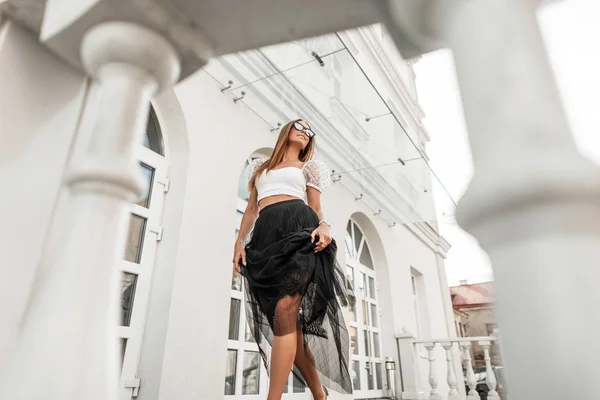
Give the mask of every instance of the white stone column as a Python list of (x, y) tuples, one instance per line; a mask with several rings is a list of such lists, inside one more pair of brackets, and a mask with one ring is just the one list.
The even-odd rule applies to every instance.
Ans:
[[(445, 37), (454, 54), (474, 161), (474, 177), (456, 212), (460, 225), (473, 234), (488, 253), (494, 267), (498, 302), (497, 315), (502, 335), (503, 355), (511, 399), (600, 399), (600, 387), (596, 382), (600, 372), (600, 341), (589, 341), (589, 335), (600, 331), (600, 292), (597, 288), (600, 277), (600, 175), (598, 169), (580, 155), (571, 136), (536, 19), (537, 0), (479, 0), (456, 2), (446, 15)], [(587, 343), (574, 352), (572, 343)], [(539, 386), (531, 382), (545, 382)]]
[(457, 389), (457, 379), (456, 374), (454, 368), (454, 363), (452, 355), (453, 354), (452, 350), (453, 344), (452, 342), (441, 342), (440, 344), (444, 349), (446, 353), (447, 375), (447, 383), (450, 390), (447, 397), (448, 400), (459, 400), (461, 398)]
[(431, 389), (429, 395), (429, 400), (441, 400), (442, 398), (438, 390), (439, 381), (437, 377), (436, 368), (435, 361), (436, 363), (435, 354), (435, 348), (436, 344), (433, 342), (424, 343), (424, 347), (428, 350), (429, 372), (429, 382)]
[(476, 391), (477, 380), (475, 376), (473, 366), (471, 352), (472, 346), (472, 342), (461, 342), (460, 345), (464, 352), (466, 364), (466, 379), (469, 390), (467, 394), (467, 400), (480, 400), (480, 396)]
[(490, 349), (491, 349), (491, 341), (478, 341), (484, 350), (484, 356), (486, 368), (486, 385), (490, 388), (487, 396), (489, 400), (500, 400), (500, 396), (496, 390), (497, 386), (497, 380), (493, 369), (491, 363)]
[(40, 266), (22, 326), (19, 345), (8, 364), (12, 368), (0, 374), (0, 398), (26, 400), (104, 400), (116, 398), (119, 371), (116, 333), (118, 296), (116, 262), (122, 258), (128, 223), (127, 205), (142, 191), (142, 181), (133, 149), (142, 141), (152, 95), (174, 84), (179, 75), (180, 66), (177, 54), (169, 42), (151, 30), (127, 22), (108, 22), (95, 26), (86, 33), (81, 45), (81, 59), (86, 70), (93, 79), (94, 102), (87, 102), (81, 127), (91, 129), (86, 145), (85, 156), (68, 174), (66, 184), (70, 190), (71, 214), (66, 218), (55, 221), (51, 234), (63, 234), (62, 244), (56, 248), (48, 248)]

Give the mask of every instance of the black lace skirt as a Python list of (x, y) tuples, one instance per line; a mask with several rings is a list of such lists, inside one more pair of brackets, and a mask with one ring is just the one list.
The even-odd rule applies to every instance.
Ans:
[[(348, 368), (349, 352), (348, 332), (342, 315), (339, 299), (343, 306), (347, 305), (345, 294), (345, 277), (336, 260), (337, 247), (334, 240), (325, 250), (315, 253), (310, 233), (318, 226), (318, 215), (301, 200), (290, 200), (269, 205), (262, 209), (257, 220), (250, 240), (246, 246), (247, 265), (242, 268), (246, 291), (246, 313), (250, 329), (259, 347), (260, 353), (268, 372), (268, 362), (264, 347), (265, 341), (271, 345), (274, 336), (281, 336), (295, 332), (303, 335), (305, 352), (318, 371), (322, 384), (329, 388), (342, 393), (352, 393), (352, 386)], [(293, 368), (296, 377), (294, 385), (306, 385), (299, 368)]]

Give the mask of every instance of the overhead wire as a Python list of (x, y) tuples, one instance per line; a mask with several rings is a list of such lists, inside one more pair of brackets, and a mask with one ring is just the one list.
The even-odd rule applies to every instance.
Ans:
[[(321, 60), (341, 52), (346, 51), (389, 112), (400, 127), (407, 138), (420, 156), (402, 161), (405, 162), (423, 159), (428, 168), (435, 179), (444, 191), (455, 207), (457, 204), (448, 190), (427, 160), (423, 153), (418, 147), (412, 138), (398, 118), (393, 112), (391, 108), (377, 89), (360, 64), (338, 33), (335, 33), (343, 48), (318, 56)], [(278, 76), (306, 65), (320, 62), (316, 57), (315, 58), (282, 70), (278, 70), (277, 72), (226, 90), (230, 92), (252, 85), (264, 80)], [(371, 169), (375, 169), (392, 165), (403, 164), (401, 161), (393, 162), (344, 171), (336, 172), (335, 175), (339, 175)], [(243, 99), (239, 100), (249, 109), (269, 126), (272, 125), (262, 115), (247, 104)], [(354, 112), (365, 115), (365, 113), (336, 98), (343, 108), (351, 108)], [(205, 70), (206, 73), (214, 80), (220, 84), (223, 84), (217, 78)], [(363, 126), (355, 120), (357, 124), (364, 133), (370, 136)], [(374, 141), (373, 144), (385, 151), (390, 151)], [(342, 185), (345, 189), (351, 192), (352, 191), (343, 184)], [(412, 182), (423, 188), (425, 187), (415, 182)], [(383, 116), (389, 114), (381, 114)], [(351, 112), (347, 109), (346, 112)]]
[(404, 126), (400, 122), (397, 117), (393, 112), (391, 108), (377, 89), (360, 64), (354, 55), (349, 49), (337, 31), (335, 34), (346, 50), (356, 65), (360, 70), (383, 103), (392, 115), (405, 134), (409, 141), (411, 142), (415, 149), (421, 156), (431, 172), (441, 186), (444, 190), (454, 205), (457, 206), (456, 202), (452, 196), (433, 169), (422, 152), (415, 143), (411, 136), (409, 135)]
[[(229, 89), (227, 90), (232, 91), (237, 90), (247, 86), (255, 84), (259, 82), (293, 70), (312, 63), (318, 63), (318, 60), (315, 58), (282, 70), (278, 70), (278, 72), (274, 73), (246, 83)], [(346, 49), (340, 49), (333, 51), (324, 55), (318, 55), (322, 59), (328, 57), (345, 50)]]

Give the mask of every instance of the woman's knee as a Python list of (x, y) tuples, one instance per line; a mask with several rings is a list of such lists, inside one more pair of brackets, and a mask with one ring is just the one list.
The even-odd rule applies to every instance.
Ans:
[(282, 336), (290, 333), (294, 333), (299, 329), (298, 315), (301, 298), (300, 296), (286, 296), (279, 300), (276, 307), (274, 319), (274, 334), (277, 336)]

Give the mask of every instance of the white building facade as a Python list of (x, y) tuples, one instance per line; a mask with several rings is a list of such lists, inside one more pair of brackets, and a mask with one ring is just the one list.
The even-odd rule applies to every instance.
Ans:
[[(120, 399), (264, 399), (269, 379), (245, 323), (240, 280), (232, 280), (231, 259), (235, 235), (248, 199), (242, 169), (255, 156), (268, 156), (278, 134), (277, 126), (296, 116), (306, 119), (317, 133), (318, 155), (334, 169), (334, 184), (323, 193), (323, 207), (339, 247), (338, 260), (345, 267), (356, 301), (344, 314), (351, 338), (351, 372), (355, 393), (350, 396), (334, 395), (334, 399), (388, 398), (385, 361), (389, 358), (397, 365), (394, 374), (397, 392), (406, 391), (406, 398), (420, 398), (428, 389), (429, 353), (417, 344), (414, 354), (401, 354), (397, 340), (401, 335), (423, 339), (456, 337), (443, 261), (449, 245), (437, 234), (430, 172), (427, 168), (425, 147), (428, 137), (421, 120), (411, 65), (395, 54), (390, 40), (378, 25), (354, 31), (221, 58), (154, 99), (144, 141), (135, 151), (145, 180), (144, 194), (130, 204), (128, 236), (119, 238), (124, 249), (116, 268), (121, 280), (120, 323), (116, 333), (121, 345)], [(53, 231), (52, 220), (70, 212), (71, 196), (64, 184), (64, 167), (80, 161), (87, 137), (78, 134), (83, 104), (95, 101), (88, 79), (43, 47), (32, 32), (7, 19), (0, 28), (0, 109), (2, 124), (2, 176), (9, 187), (26, 182), (29, 188), (6, 192), (0, 212), (4, 225), (0, 258), (0, 292), (4, 297), (0, 329), (0, 361), (19, 341), (19, 327), (42, 260), (69, 233)], [(309, 390), (284, 395), (288, 399), (311, 399)], [(446, 376), (446, 365), (435, 364), (436, 376)], [(440, 346), (433, 351), (439, 360), (446, 358)], [(439, 382), (439, 392), (448, 393), (447, 382)], [(399, 368), (408, 362), (414, 371)], [(412, 382), (402, 381), (401, 376), (412, 376)], [(371, 80), (372, 89), (360, 85)], [(463, 372), (455, 369), (460, 383)], [(25, 213), (13, 213), (16, 206)]]

